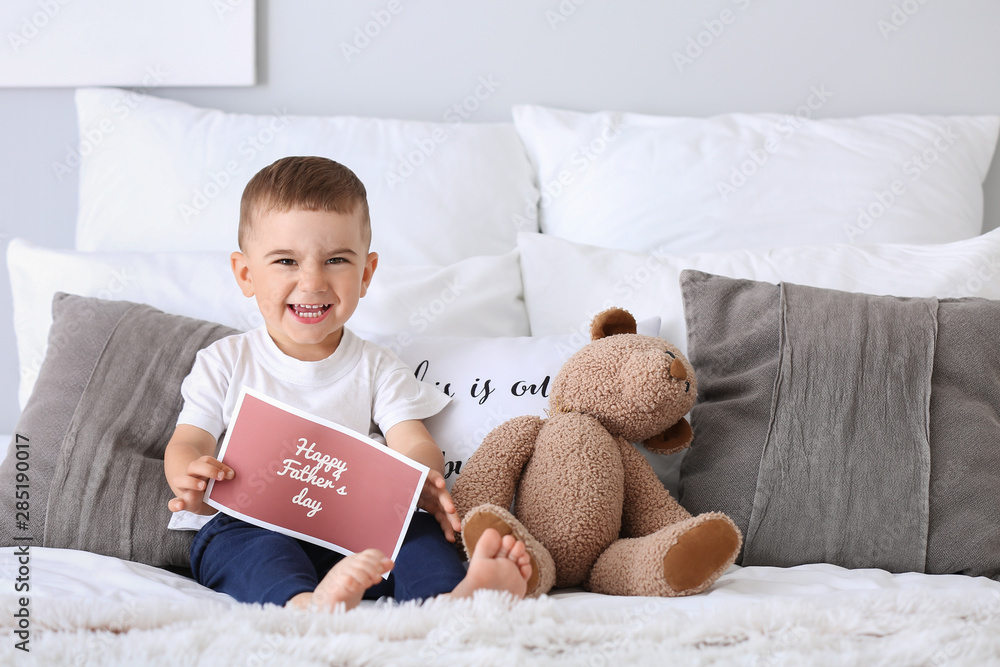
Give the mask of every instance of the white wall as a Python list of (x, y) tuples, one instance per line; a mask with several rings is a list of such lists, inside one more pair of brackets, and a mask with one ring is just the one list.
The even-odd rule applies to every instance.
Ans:
[[(497, 88), (471, 116), (470, 121), (506, 121), (511, 103), (528, 102), (583, 110), (614, 109), (663, 114), (704, 115), (733, 111), (794, 112), (816, 85), (833, 93), (816, 115), (832, 117), (887, 112), (940, 113), (1000, 113), (1000, 3), (984, 0), (833, 0), (822, 2), (778, 2), (774, 0), (504, 0), (420, 0), (370, 0), (332, 3), (259, 0), (259, 85), (253, 88), (163, 89), (150, 92), (198, 104), (236, 111), (268, 113), (277, 108), (295, 114), (351, 114), (436, 120), (474, 91), (483, 77)], [(72, 248), (76, 200), (74, 175), (59, 179), (51, 166), (63, 160), (77, 141), (71, 91), (64, 89), (0, 89), (0, 126), (6, 127), (0, 149), (0, 247), (15, 236), (53, 247)], [(0, 432), (11, 432), (16, 420), (16, 361), (5, 259), (0, 277)], [(987, 229), (1000, 224), (1000, 161), (995, 160), (987, 184)], [(348, 58), (342, 50), (375, 18), (388, 23)], [(674, 58), (697, 39), (709, 45), (680, 68)], [(9, 32), (18, 30), (18, 22), (0, 26), (0, 49), (9, 48)]]

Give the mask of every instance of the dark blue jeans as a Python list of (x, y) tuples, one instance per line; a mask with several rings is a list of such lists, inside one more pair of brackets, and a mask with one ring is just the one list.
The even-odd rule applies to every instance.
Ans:
[[(191, 568), (196, 581), (210, 588), (227, 594), (242, 602), (283, 605), (298, 593), (313, 591), (324, 576), (344, 556), (331, 550), (272, 531), (254, 526), (220, 512), (196, 534), (191, 547)], [(425, 512), (415, 512), (389, 577), (368, 589), (364, 596), (368, 600), (390, 595), (398, 601), (429, 598), (453, 590), (465, 575), (465, 566), (454, 544), (447, 541), (436, 519)]]

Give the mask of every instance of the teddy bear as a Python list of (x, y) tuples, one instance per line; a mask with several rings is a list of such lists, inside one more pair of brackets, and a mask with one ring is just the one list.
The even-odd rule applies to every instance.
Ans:
[(480, 537), (489, 526), (524, 541), (533, 564), (527, 594), (535, 598), (553, 588), (582, 587), (594, 592), (616, 595), (681, 596), (702, 593), (736, 560), (743, 538), (733, 521), (719, 511), (692, 516), (665, 489), (649, 463), (632, 443), (641, 441), (648, 450), (666, 455), (688, 447), (694, 435), (685, 417), (695, 402), (697, 387), (693, 368), (677, 348), (662, 339), (637, 334), (635, 318), (622, 308), (612, 308), (596, 315), (591, 326), (591, 341), (564, 364), (552, 382), (547, 418), (523, 416), (510, 419), (491, 431), (463, 468), (453, 488), (453, 498), (462, 522), (462, 541), (470, 558)]

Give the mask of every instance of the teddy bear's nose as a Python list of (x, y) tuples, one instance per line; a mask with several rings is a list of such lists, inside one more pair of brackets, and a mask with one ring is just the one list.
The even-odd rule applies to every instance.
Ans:
[(669, 371), (671, 377), (680, 380), (687, 380), (687, 373), (683, 362), (678, 358), (674, 358), (670, 366)]

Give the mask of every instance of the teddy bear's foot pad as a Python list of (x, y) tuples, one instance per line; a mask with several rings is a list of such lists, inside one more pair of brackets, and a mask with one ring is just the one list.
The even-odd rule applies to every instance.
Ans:
[(686, 594), (686, 591), (703, 590), (706, 581), (710, 585), (734, 560), (738, 552), (741, 540), (739, 534), (728, 519), (709, 519), (694, 526), (679, 536), (676, 542), (668, 551), (663, 559), (663, 576), (670, 588), (679, 594)]
[(479, 539), (487, 529), (492, 528), (498, 531), (501, 536), (513, 534), (515, 538), (525, 543), (527, 551), (531, 559), (532, 573), (527, 583), (526, 597), (536, 597), (547, 592), (554, 586), (555, 566), (547, 550), (508, 512), (497, 506), (483, 505), (472, 510), (465, 517), (462, 523), (462, 537), (467, 555), (471, 558)]
[(595, 592), (615, 595), (682, 596), (697, 594), (708, 588), (736, 560), (742, 541), (741, 534), (729, 518), (719, 513), (707, 513), (671, 525), (644, 537), (621, 539), (609, 546), (593, 566), (587, 588)]

